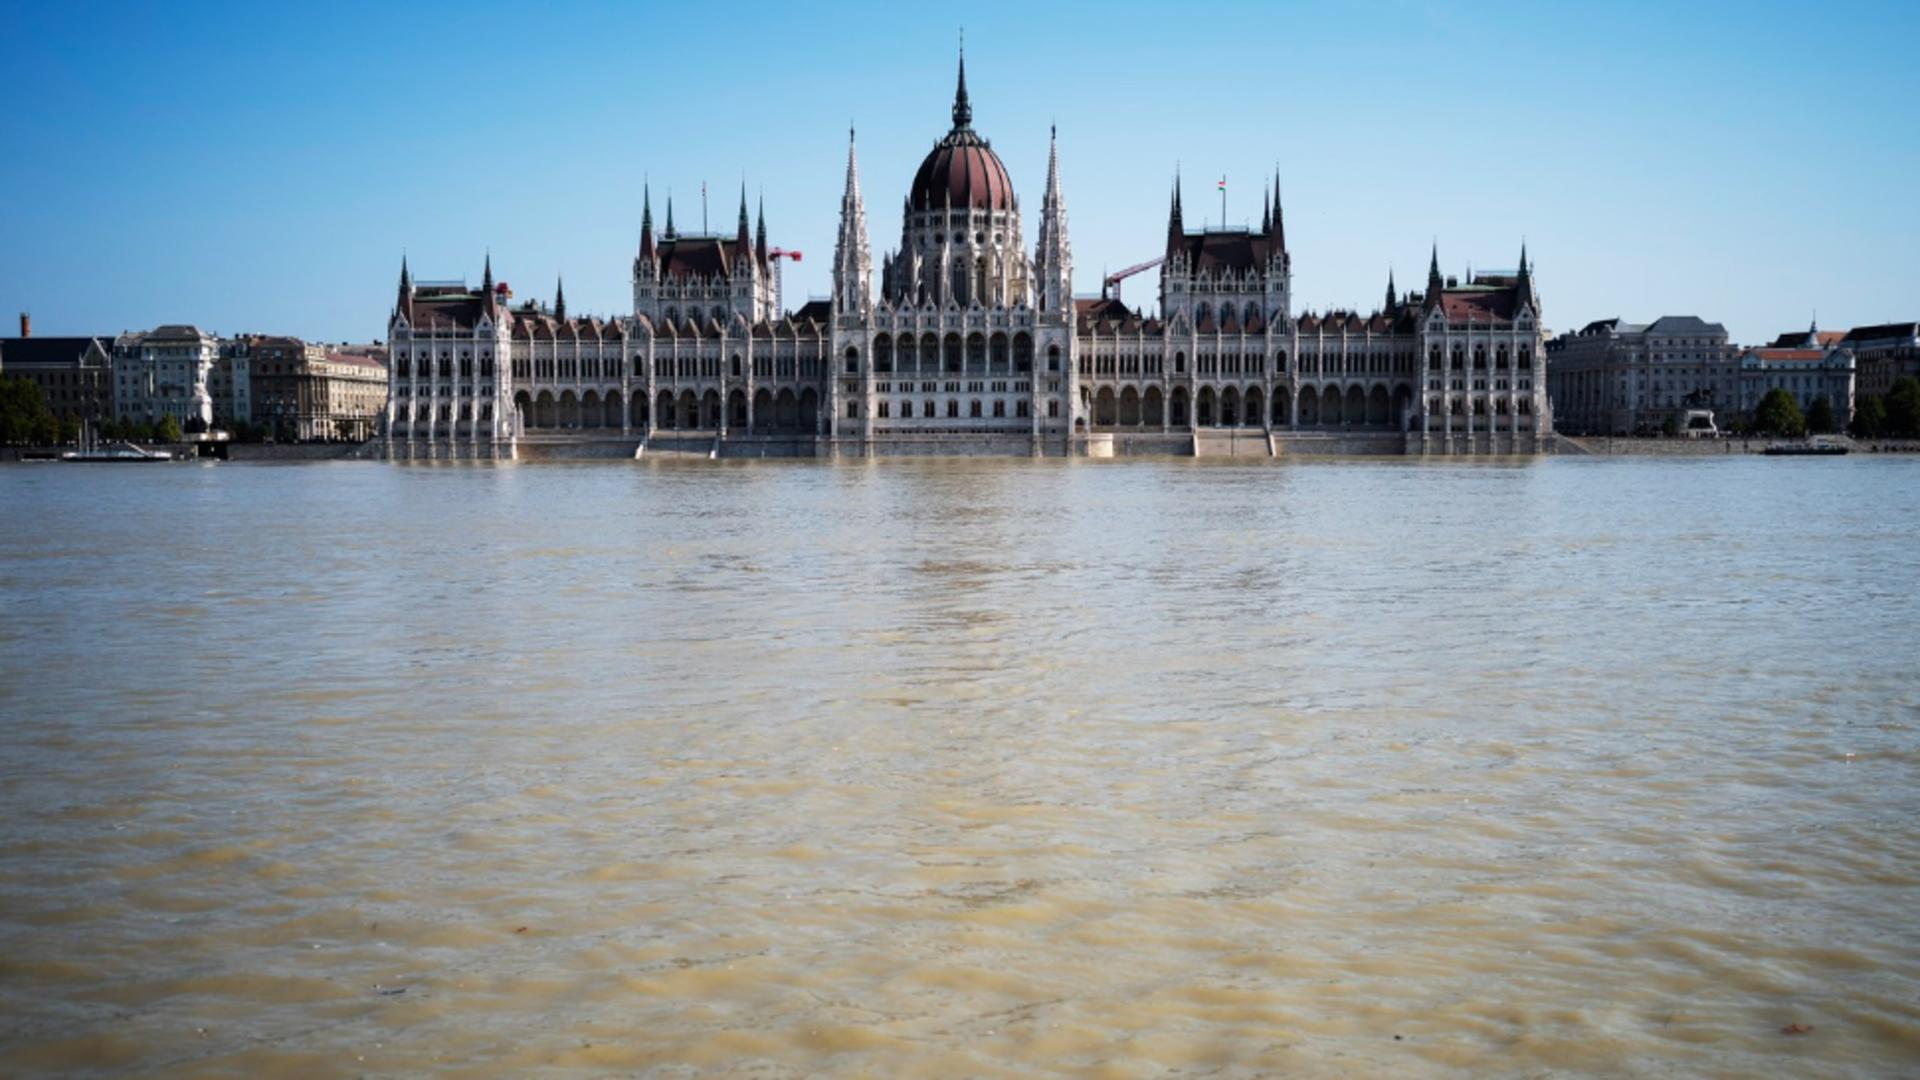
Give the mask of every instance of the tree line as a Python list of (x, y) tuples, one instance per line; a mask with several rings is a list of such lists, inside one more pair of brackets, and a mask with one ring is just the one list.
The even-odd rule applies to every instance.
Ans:
[[(1856, 399), (1854, 416), (1847, 427), (1848, 433), (1857, 438), (1920, 438), (1920, 379), (1904, 376), (1895, 380), (1885, 395), (1861, 395)], [(1821, 397), (1803, 412), (1795, 396), (1784, 389), (1776, 388), (1768, 391), (1757, 404), (1751, 421), (1744, 426), (1747, 433), (1787, 437), (1836, 433), (1839, 427), (1837, 415), (1828, 399)]]

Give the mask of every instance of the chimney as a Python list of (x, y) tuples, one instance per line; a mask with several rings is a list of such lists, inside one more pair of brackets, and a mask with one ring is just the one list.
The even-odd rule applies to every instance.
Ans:
[(19, 316), (20, 338), (31, 338), (31, 318), (30, 313), (25, 312), (21, 312)]

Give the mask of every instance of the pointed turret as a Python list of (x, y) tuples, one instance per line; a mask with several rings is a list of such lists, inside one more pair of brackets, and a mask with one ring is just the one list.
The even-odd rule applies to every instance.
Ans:
[(1390, 266), (1385, 298), (1385, 310), (1390, 313), (1397, 307), (1398, 301), (1393, 272)]
[(746, 190), (744, 180), (741, 185), (737, 229), (735, 243), (740, 258), (745, 259), (751, 248), (751, 234)]
[(1524, 300), (1537, 314), (1539, 307), (1539, 298), (1533, 279), (1532, 269), (1525, 242), (1523, 241), (1520, 257), (1520, 265), (1517, 275), (1517, 285)]
[(1432, 248), (1425, 300), (1426, 306), (1431, 307), (1441, 302), (1444, 288), (1444, 282), (1439, 269), (1437, 255), (1437, 241), (1435, 241)]
[(497, 311), (496, 294), (491, 267), (490, 250), (486, 256), (483, 274), (482, 290), (483, 296), (482, 300), (484, 308), (489, 315), (495, 315)]
[(669, 191), (666, 208), (666, 218), (663, 239), (670, 241), (676, 239), (677, 235), (673, 217), (673, 210), (670, 191)]
[(1049, 161), (1036, 254), (1041, 290), (1039, 305), (1043, 310), (1065, 311), (1071, 302), (1071, 255), (1064, 202), (1060, 181), (1057, 148), (1057, 129), (1050, 127)]
[(841, 211), (841, 219), (834, 260), (835, 306), (839, 313), (864, 313), (869, 303), (871, 260), (857, 167), (857, 156), (854, 130), (850, 128), (847, 172)]
[(971, 122), (971, 110), (966, 85), (964, 59), (964, 46), (962, 46), (959, 57), (958, 80), (955, 100), (952, 109), (953, 124), (956, 131), (969, 130)]
[(764, 195), (759, 198), (755, 238), (755, 253), (757, 259), (762, 266), (768, 265), (769, 251), (764, 210)]
[(1261, 230), (1262, 235), (1271, 235), (1272, 229), (1271, 203), (1269, 194), (1263, 190), (1262, 200), (1263, 204), (1263, 212)]
[(564, 295), (563, 279), (557, 276), (554, 306), (554, 317), (563, 321), (566, 317), (566, 306)]
[(1274, 241), (1283, 254), (1286, 249), (1286, 242), (1284, 224), (1284, 215), (1281, 198), (1280, 178), (1276, 172), (1273, 196), (1273, 226), (1272, 233)]
[(650, 205), (650, 191), (643, 185), (643, 216), (639, 252), (639, 259), (651, 263), (655, 258), (655, 244), (653, 224)]
[(1171, 198), (1167, 238), (1167, 253), (1169, 257), (1181, 247), (1184, 237), (1179, 174), (1176, 169)]
[(413, 319), (412, 301), (414, 292), (414, 286), (410, 274), (406, 257), (403, 252), (403, 257), (395, 312), (397, 316), (404, 317), (410, 325)]

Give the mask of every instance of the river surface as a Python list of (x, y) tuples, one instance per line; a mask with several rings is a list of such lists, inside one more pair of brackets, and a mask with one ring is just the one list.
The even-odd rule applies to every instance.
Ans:
[(10, 466), (0, 469), (0, 1073), (86, 1075), (1188, 1076), (1913, 1076), (1920, 1060), (1920, 460), (1731, 459), (1241, 464), (1003, 460), (482, 466)]

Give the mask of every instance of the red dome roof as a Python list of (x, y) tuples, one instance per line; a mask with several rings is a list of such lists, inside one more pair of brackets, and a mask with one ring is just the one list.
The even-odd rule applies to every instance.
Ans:
[(1013, 210), (1013, 187), (1005, 166), (993, 150), (970, 131), (956, 131), (941, 141), (925, 159), (917, 171), (910, 190), (909, 201), (912, 209), (922, 211), (947, 208), (1009, 211)]
[(964, 60), (962, 56), (955, 102), (952, 109), (953, 127), (921, 163), (909, 191), (909, 208), (920, 211), (939, 210), (944, 208), (1013, 211), (1013, 187), (1006, 168), (988, 142), (971, 130), (971, 110), (965, 83)]

